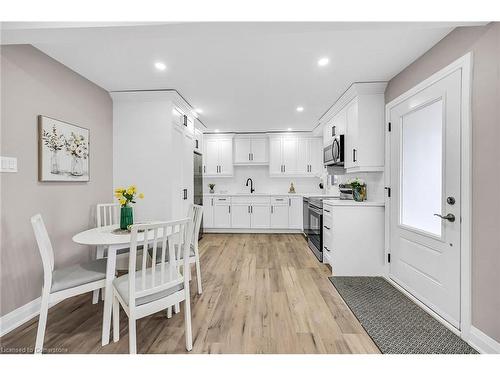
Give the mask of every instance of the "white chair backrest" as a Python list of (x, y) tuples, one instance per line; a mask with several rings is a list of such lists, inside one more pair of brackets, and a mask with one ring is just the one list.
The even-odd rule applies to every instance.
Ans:
[(119, 211), (120, 205), (117, 203), (109, 203), (105, 204), (97, 204), (96, 216), (97, 218), (97, 227), (112, 225), (119, 223)]
[[(183, 283), (185, 289), (189, 292), (189, 277), (183, 277), (189, 274), (189, 256), (191, 239), (192, 221), (187, 218), (181, 220), (166, 222), (159, 222), (133, 225), (131, 231), (131, 243), (129, 257), (129, 306), (135, 306), (136, 299), (161, 292)], [(137, 249), (140, 245), (144, 249), (151, 249), (152, 253), (150, 258), (147, 251), (142, 251), (142, 259), (137, 260)], [(151, 259), (156, 259), (156, 263), (151, 265)], [(161, 256), (157, 257), (158, 252), (161, 252)]]
[(200, 228), (203, 214), (203, 208), (201, 205), (191, 204), (189, 210), (188, 215), (190, 219), (191, 219), (193, 224), (192, 228), (193, 228), (191, 243), (193, 244), (197, 243)]
[(37, 214), (31, 217), (31, 222), (34, 232), (40, 254), (42, 261), (44, 272), (44, 281), (50, 283), (52, 272), (54, 269), (54, 255), (52, 245), (41, 215)]

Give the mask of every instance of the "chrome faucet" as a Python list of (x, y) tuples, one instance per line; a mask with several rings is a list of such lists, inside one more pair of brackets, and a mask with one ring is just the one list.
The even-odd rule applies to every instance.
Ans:
[(253, 187), (253, 180), (250, 178), (248, 178), (246, 182), (246, 184), (247, 188), (250, 181), (250, 192), (252, 193), (256, 190)]

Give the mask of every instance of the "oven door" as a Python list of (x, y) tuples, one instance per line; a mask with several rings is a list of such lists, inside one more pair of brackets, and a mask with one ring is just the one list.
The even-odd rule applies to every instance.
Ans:
[(311, 205), (310, 204), (308, 209), (309, 215), (309, 228), (308, 243), (310, 248), (318, 259), (318, 260), (323, 261), (323, 256), (322, 249), (323, 251), (322, 240), (323, 218), (323, 214), (321, 209)]
[(325, 147), (324, 148), (323, 154), (324, 164), (326, 166), (335, 164), (334, 155), (333, 153), (334, 149), (334, 142), (332, 142), (332, 143)]

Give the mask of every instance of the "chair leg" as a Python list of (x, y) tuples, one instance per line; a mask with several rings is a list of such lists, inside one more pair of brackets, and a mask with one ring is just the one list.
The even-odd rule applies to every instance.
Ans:
[(192, 341), (192, 335), (191, 316), (190, 303), (190, 299), (189, 295), (186, 295), (185, 304), (185, 327), (186, 347), (187, 351), (191, 351), (193, 346)]
[(129, 315), (129, 353), (131, 354), (135, 354), (137, 353), (136, 342), (136, 322), (135, 318), (131, 315), (130, 317)]
[(195, 264), (197, 277), (197, 286), (198, 294), (202, 294), (202, 289), (201, 272), (200, 261), (199, 256), (196, 256)]
[(173, 318), (172, 317), (172, 306), (171, 306), (167, 308), (167, 319)]
[(180, 303), (176, 303), (174, 306), (174, 313), (177, 314), (180, 312)]
[(49, 292), (45, 288), (42, 290), (40, 314), (38, 325), (36, 341), (34, 350), (34, 354), (42, 354), (43, 350), (44, 339), (46, 327), (48, 311), (49, 297)]
[[(96, 253), (96, 259), (100, 259), (103, 258), (104, 254), (104, 247), (102, 246), (97, 246)], [(92, 302), (93, 304), (97, 304), (99, 299), (99, 294), (100, 290), (98, 289), (93, 291), (93, 295)], [(102, 301), (104, 298), (104, 291), (102, 290), (101, 296), (102, 294)]]
[(120, 308), (120, 304), (117, 297), (115, 296), (114, 295), (113, 302), (113, 341), (118, 343), (119, 339), (119, 327), (120, 325), (119, 320)]

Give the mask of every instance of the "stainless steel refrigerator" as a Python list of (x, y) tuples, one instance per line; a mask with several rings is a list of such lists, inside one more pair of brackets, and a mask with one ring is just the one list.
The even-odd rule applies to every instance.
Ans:
[[(194, 150), (194, 191), (193, 196), (194, 202), (192, 203), (199, 205), (203, 205), (203, 163), (202, 154)], [(203, 219), (200, 227), (199, 238), (200, 240), (203, 234)]]

